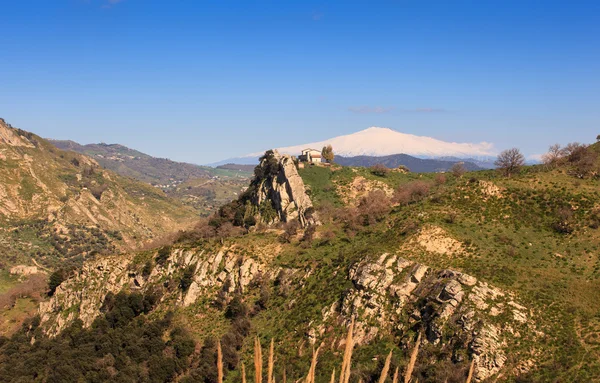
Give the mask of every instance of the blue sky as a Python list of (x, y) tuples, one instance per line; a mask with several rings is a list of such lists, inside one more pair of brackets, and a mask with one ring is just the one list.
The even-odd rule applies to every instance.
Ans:
[(88, 142), (121, 143), (157, 156), (198, 163), (207, 163), (267, 148), (320, 140), (374, 126), (389, 127), (402, 132), (461, 142), (493, 142), (498, 150), (517, 145), (528, 155), (543, 153), (551, 143), (592, 142), (600, 131), (600, 1), (426, 1), (318, 1), (64, 0), (6, 0), (2, 2), (2, 31), (0, 35), (0, 115), (13, 125), (47, 137)]

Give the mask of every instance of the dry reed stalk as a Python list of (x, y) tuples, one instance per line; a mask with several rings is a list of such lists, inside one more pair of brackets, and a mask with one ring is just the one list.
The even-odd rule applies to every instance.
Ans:
[(392, 383), (398, 383), (399, 373), (399, 367), (396, 367), (392, 381)]
[(388, 374), (392, 356), (392, 351), (391, 349), (386, 359), (380, 376), (379, 383), (384, 383), (386, 379)]
[(419, 332), (415, 346), (411, 355), (410, 360), (405, 373), (404, 379), (404, 383), (409, 383), (411, 379), (413, 370), (416, 363), (418, 353), (421, 339), (421, 333)]
[(466, 383), (470, 383), (472, 379), (474, 370), (475, 359), (472, 359), (472, 360), (469, 371), (468, 376), (466, 382)]
[(348, 331), (345, 348), (343, 361), (341, 369), (339, 383), (348, 383), (350, 374), (350, 369), (352, 353), (354, 345), (353, 333), (354, 323), (354, 318), (352, 318), (350, 326)]
[(262, 383), (262, 370), (263, 366), (262, 361), (262, 351), (259, 339), (256, 336), (255, 341), (254, 351), (255, 377), (255, 383)]
[(284, 366), (283, 373), (283, 380), (282, 378), (283, 383), (287, 383), (286, 370)]
[(221, 345), (220, 339), (217, 344), (217, 379), (218, 383), (223, 383), (223, 361)]
[(314, 383), (315, 381), (315, 374), (318, 357), (318, 352), (319, 354), (320, 347), (319, 347), (315, 350), (313, 350), (313, 354), (310, 367), (306, 381), (306, 383)]
[(242, 381), (242, 383), (246, 383), (246, 374), (245, 365), (242, 361), (241, 369)]
[(332, 372), (330, 383), (335, 383), (335, 367)]
[(273, 380), (274, 357), (274, 341), (275, 340), (271, 339), (270, 347), (269, 349), (268, 370), (268, 374), (267, 379), (268, 383), (274, 383)]

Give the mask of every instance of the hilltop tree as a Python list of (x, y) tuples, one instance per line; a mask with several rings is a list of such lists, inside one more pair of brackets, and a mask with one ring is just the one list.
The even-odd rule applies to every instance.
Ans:
[(333, 149), (331, 145), (326, 145), (328, 146), (324, 146), (322, 150), (322, 156), (326, 161), (328, 163), (332, 163), (334, 159), (334, 154)]
[(513, 148), (502, 151), (499, 155), (497, 159), (494, 164), (508, 177), (517, 172), (525, 163), (525, 158), (518, 148)]
[(460, 178), (464, 175), (467, 170), (466, 169), (464, 165), (464, 162), (457, 162), (451, 167), (450, 171), (455, 177)]
[(548, 152), (542, 155), (542, 161), (545, 165), (550, 166), (554, 166), (565, 156), (566, 152), (559, 144), (555, 144), (550, 146)]

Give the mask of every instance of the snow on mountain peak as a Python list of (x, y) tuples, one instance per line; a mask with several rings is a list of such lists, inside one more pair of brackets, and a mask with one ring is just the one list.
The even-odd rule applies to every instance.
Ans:
[[(443, 141), (429, 137), (402, 133), (389, 128), (381, 127), (370, 127), (361, 131), (332, 138), (327, 140), (286, 147), (277, 148), (282, 153), (297, 155), (305, 148), (312, 148), (319, 149), (326, 145), (332, 145), (336, 154), (347, 157), (363, 155), (374, 156), (383, 156), (397, 154), (406, 154), (421, 157), (433, 157), (452, 156), (461, 158), (472, 157), (485, 157), (495, 155), (493, 144), (487, 142), (475, 143), (459, 143)], [(257, 157), (263, 153), (254, 153), (247, 156)]]

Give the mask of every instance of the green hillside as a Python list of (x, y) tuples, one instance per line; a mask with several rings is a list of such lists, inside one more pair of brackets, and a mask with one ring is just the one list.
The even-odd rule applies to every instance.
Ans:
[[(74, 277), (63, 283), (53, 298), (42, 305), (41, 316), (10, 339), (0, 341), (1, 376), (45, 379), (60, 371), (73, 379), (139, 381), (193, 381), (216, 382), (216, 340), (221, 340), (226, 382), (240, 381), (242, 361), (249, 379), (253, 379), (254, 336), (258, 336), (266, 359), (269, 342), (274, 339), (276, 379), (304, 380), (309, 370), (312, 349), (321, 348), (314, 381), (329, 382), (332, 369), (341, 366), (345, 335), (351, 318), (356, 319), (356, 347), (352, 358), (350, 382), (378, 380), (386, 355), (392, 349), (393, 360), (388, 380), (397, 365), (404, 374), (417, 338), (421, 340), (412, 379), (421, 382), (465, 382), (472, 360), (475, 381), (505, 382), (597, 381), (600, 374), (600, 263), (598, 255), (600, 216), (596, 147), (574, 155), (570, 154), (550, 164), (523, 168), (509, 178), (496, 171), (469, 172), (459, 178), (450, 174), (419, 174), (394, 171), (381, 176), (369, 168), (313, 167), (298, 170), (322, 224), (302, 229), (293, 221), (273, 226), (234, 227), (233, 222), (248, 223), (225, 208), (214, 217), (160, 249), (111, 257), (88, 264)], [(68, 292), (86, 290), (85, 301)], [(60, 356), (46, 361), (41, 356), (47, 353)], [(268, 186), (273, 173), (263, 171)], [(99, 342), (108, 342), (106, 347), (90, 347)]]

